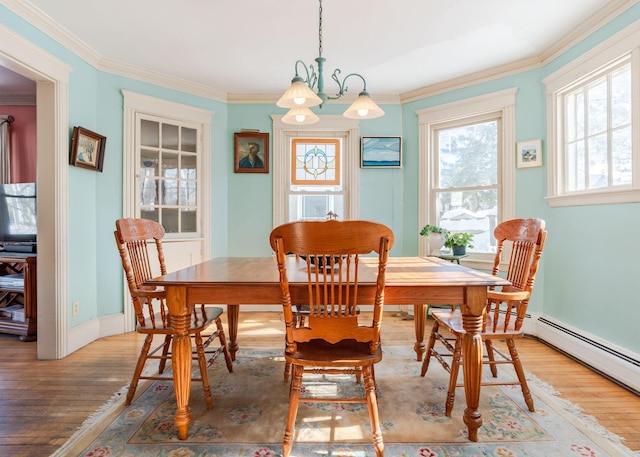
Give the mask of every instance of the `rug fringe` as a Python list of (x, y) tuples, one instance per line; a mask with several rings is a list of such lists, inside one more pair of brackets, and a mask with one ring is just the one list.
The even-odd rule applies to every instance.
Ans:
[(600, 424), (595, 417), (585, 413), (583, 408), (568, 400), (560, 397), (561, 393), (552, 386), (536, 377), (534, 374), (527, 372), (526, 377), (527, 381), (535, 385), (539, 390), (548, 395), (554, 397), (554, 399), (563, 409), (581, 422), (588, 429), (596, 434), (612, 443), (620, 446), (630, 456), (640, 456), (640, 451), (632, 451), (623, 444), (624, 438), (608, 430)]

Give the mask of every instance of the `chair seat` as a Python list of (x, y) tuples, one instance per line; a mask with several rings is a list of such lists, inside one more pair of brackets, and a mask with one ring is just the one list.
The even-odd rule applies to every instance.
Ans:
[(374, 355), (370, 353), (370, 347), (368, 342), (362, 343), (352, 340), (344, 340), (334, 344), (321, 340), (313, 340), (306, 343), (297, 343), (297, 352), (294, 354), (285, 353), (285, 358), (287, 362), (302, 366), (345, 367), (363, 366), (372, 365), (378, 362), (382, 359), (382, 351), (380, 346)]
[[(523, 331), (518, 331), (511, 328), (504, 331), (504, 326), (505, 314), (499, 316), (496, 327), (491, 316), (485, 316), (486, 329), (482, 331), (482, 339), (492, 339), (497, 338), (502, 339), (519, 337), (523, 335)], [(436, 311), (432, 312), (432, 317), (438, 321), (456, 336), (462, 336), (466, 333), (463, 328), (461, 311), (457, 309), (453, 311)], [(510, 318), (515, 320), (515, 315)], [(494, 332), (492, 329), (498, 329)]]
[[(224, 310), (219, 307), (207, 307), (195, 306), (194, 310), (191, 314), (191, 319), (189, 331), (190, 334), (201, 332), (207, 328), (212, 323), (223, 314)], [(148, 317), (145, 318), (144, 325), (138, 325), (136, 329), (137, 333), (146, 334), (152, 333), (155, 334), (174, 334), (175, 330), (169, 326), (163, 326), (163, 319), (159, 312), (154, 315), (155, 323)]]

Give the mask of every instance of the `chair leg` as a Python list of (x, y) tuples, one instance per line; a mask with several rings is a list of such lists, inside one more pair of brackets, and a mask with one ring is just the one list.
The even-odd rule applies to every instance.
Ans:
[(292, 376), (289, 399), (289, 408), (283, 442), (283, 457), (289, 457), (292, 448), (295, 422), (297, 414), (300, 396), (301, 387), (304, 368), (298, 365), (293, 365), (292, 370)]
[(379, 419), (376, 387), (372, 367), (371, 365), (362, 367), (363, 373), (366, 396), (372, 434), (373, 444), (375, 451), (377, 457), (384, 457), (384, 445), (382, 437), (382, 432)]
[(206, 356), (204, 350), (202, 337), (201, 333), (195, 333), (195, 340), (197, 355), (198, 363), (200, 371), (200, 376), (202, 381), (203, 391), (205, 396), (205, 400), (207, 405), (207, 409), (212, 409), (213, 405), (211, 391), (208, 379), (208, 373)]
[(445, 409), (445, 416), (450, 417), (453, 409), (455, 398), (455, 391), (457, 384), (458, 375), (461, 362), (462, 350), (462, 338), (458, 337), (456, 339), (450, 374), (449, 385)]
[(147, 357), (153, 338), (153, 334), (148, 334), (145, 338), (134, 372), (132, 380), (129, 387), (125, 403), (128, 407), (131, 403), (135, 394), (140, 377), (146, 363)]
[(291, 368), (291, 364), (289, 362), (285, 362), (284, 377), (284, 382), (288, 382), (290, 377)]
[(226, 336), (224, 332), (223, 326), (220, 317), (216, 321), (217, 330), (220, 342), (224, 355), (227, 368), (229, 373), (233, 373), (233, 366), (232, 361), (227, 345)]
[(430, 360), (436, 340), (436, 336), (438, 332), (439, 323), (436, 319), (433, 325), (432, 330), (426, 351), (424, 357), (421, 370), (421, 376), (424, 377), (428, 369)]
[(166, 335), (165, 338), (163, 345), (162, 354), (162, 358), (160, 359), (159, 368), (159, 374), (163, 373), (166, 366), (166, 363), (168, 359), (168, 355), (170, 348), (172, 339), (172, 335)]
[(498, 375), (497, 370), (497, 365), (493, 362), (495, 362), (495, 357), (493, 347), (491, 340), (487, 339), (488, 340), (485, 340), (486, 351), (486, 355), (489, 361), (489, 364), (492, 375), (495, 379)]
[(507, 339), (507, 343), (512, 361), (521, 386), (522, 391), (525, 402), (531, 412), (535, 412), (534, 403), (529, 389), (527, 384), (523, 367), (518, 355), (514, 339)]

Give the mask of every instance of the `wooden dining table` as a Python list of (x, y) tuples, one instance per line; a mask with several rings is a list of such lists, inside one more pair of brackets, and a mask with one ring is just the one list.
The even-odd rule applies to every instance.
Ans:
[[(234, 360), (238, 349), (238, 318), (240, 305), (273, 305), (276, 310), (281, 304), (281, 291), (275, 257), (219, 257), (149, 280), (147, 284), (165, 287), (168, 308), (177, 334), (173, 340), (172, 360), (177, 408), (174, 420), (180, 440), (186, 439), (191, 418), (189, 406), (192, 363), (190, 338), (188, 332), (189, 315), (195, 304), (227, 304), (229, 348)], [(414, 305), (416, 342), (414, 348), (418, 361), (424, 355), (425, 304), (444, 304), (459, 305), (463, 316), (463, 325), (466, 332), (462, 348), (466, 407), (463, 419), (468, 428), (468, 436), (471, 441), (477, 441), (477, 430), (482, 424), (482, 416), (478, 409), (482, 366), (482, 340), (480, 334), (488, 287), (510, 284), (505, 279), (434, 257), (390, 257), (386, 271), (385, 304)], [(373, 303), (377, 273), (377, 258), (364, 257), (360, 259), (359, 302), (363, 305)], [(292, 303), (305, 303), (307, 278), (299, 259), (293, 256), (286, 260)]]

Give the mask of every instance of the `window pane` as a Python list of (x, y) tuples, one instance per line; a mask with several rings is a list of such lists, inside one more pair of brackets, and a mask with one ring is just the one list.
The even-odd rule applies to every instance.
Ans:
[(632, 138), (632, 131), (630, 126), (615, 130), (612, 135), (612, 150), (613, 154), (612, 179), (612, 185), (616, 186), (621, 185), (628, 185), (632, 183), (632, 154), (631, 150)]
[(182, 151), (191, 152), (196, 152), (196, 139), (197, 141), (196, 129), (182, 127), (181, 148)]
[(483, 191), (443, 192), (437, 192), (438, 220), (438, 225), (452, 232), (467, 232), (474, 235), (472, 252), (495, 252), (495, 241), (493, 233), (497, 220), (498, 196), (497, 188)]
[(611, 89), (611, 102), (612, 116), (611, 127), (614, 128), (629, 124), (631, 123), (631, 73), (630, 68), (628, 66), (612, 76)]
[(607, 89), (607, 80), (602, 80), (588, 88), (588, 130), (590, 136), (607, 130), (607, 114), (608, 110)]
[(196, 179), (197, 176), (196, 171), (196, 167), (197, 161), (196, 156), (182, 155), (181, 162), (181, 172), (180, 177), (184, 179)]
[(338, 215), (339, 219), (344, 217), (344, 205), (343, 207), (344, 197), (342, 194), (323, 195), (309, 195), (291, 194), (289, 197), (289, 218), (291, 221), (300, 220), (324, 220), (328, 218), (327, 215), (330, 211)]
[(141, 140), (140, 142), (142, 146), (159, 147), (159, 124), (156, 122), (145, 120), (141, 120)]
[(597, 136), (590, 138), (588, 143), (589, 157), (589, 188), (598, 188), (607, 187), (609, 171), (608, 173), (607, 148), (606, 137), (605, 133)]
[(146, 206), (151, 205), (156, 205), (158, 202), (158, 180), (156, 179), (142, 178), (140, 182), (140, 189), (141, 195), (140, 200), (142, 205)]
[(180, 202), (181, 206), (196, 206), (197, 202), (197, 186), (196, 182), (190, 181), (181, 181), (180, 184), (181, 193), (180, 198), (181, 198)]
[(178, 176), (178, 171), (179, 167), (178, 162), (178, 155), (174, 153), (168, 153), (164, 152), (162, 156), (162, 177), (177, 178)]
[(497, 158), (498, 154), (497, 145), (497, 120), (478, 124), (439, 131), (438, 136), (439, 168), (439, 188), (447, 188), (464, 187), (497, 184)]
[(178, 126), (174, 125), (166, 124), (162, 124), (162, 148), (169, 149), (178, 150)]
[(181, 233), (192, 233), (197, 232), (196, 214), (196, 210), (181, 210)]
[[(163, 184), (163, 195), (162, 204), (165, 205), (175, 206), (178, 205), (178, 180), (165, 180)], [(163, 219), (163, 226), (165, 221)], [(164, 228), (167, 229), (167, 227)]]
[(164, 208), (162, 211), (162, 223), (167, 233), (180, 233), (179, 226), (179, 209), (170, 209)]

